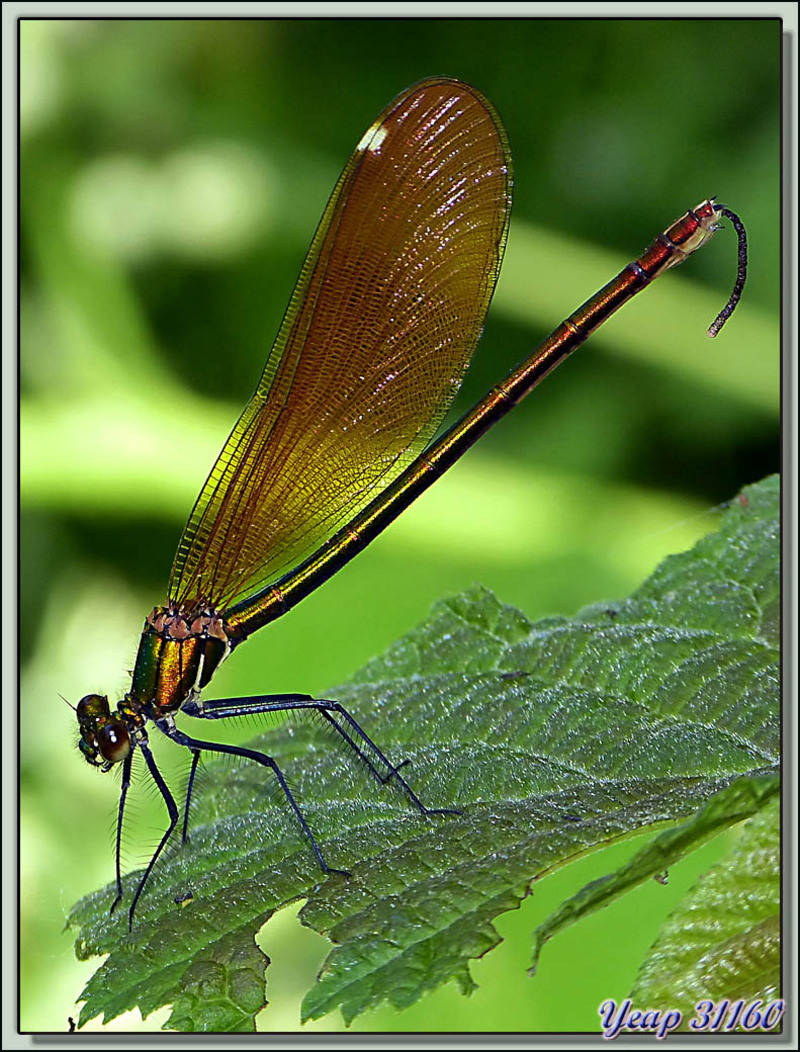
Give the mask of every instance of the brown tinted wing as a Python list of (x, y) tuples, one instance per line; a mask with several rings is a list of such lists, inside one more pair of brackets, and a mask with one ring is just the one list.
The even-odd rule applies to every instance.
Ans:
[(211, 604), (221, 612), (278, 579), (310, 555), (399, 476), (433, 437), (454, 397), (478, 340), (499, 270), (510, 209), (510, 159), (503, 130), (495, 111), (474, 89), (452, 80), (431, 80), (412, 87), (391, 104), (365, 134), (345, 168), (324, 213), (258, 387), (228, 439), (197, 500), (176, 554), (170, 585), (170, 601), (190, 606)]

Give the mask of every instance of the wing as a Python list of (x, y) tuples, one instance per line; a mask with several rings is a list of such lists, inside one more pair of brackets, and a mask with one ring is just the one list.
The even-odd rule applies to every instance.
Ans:
[(455, 395), (479, 337), (499, 271), (509, 218), (511, 185), (510, 158), (504, 130), (492, 106), (474, 89), (455, 80), (435, 79), (417, 84), (398, 97), (367, 131), (343, 171), (323, 215), (257, 389), (231, 433), (198, 498), (179, 545), (170, 579), (170, 600), (192, 610), (209, 604), (221, 612), (273, 583), (314, 552), (396, 478), (431, 441)]

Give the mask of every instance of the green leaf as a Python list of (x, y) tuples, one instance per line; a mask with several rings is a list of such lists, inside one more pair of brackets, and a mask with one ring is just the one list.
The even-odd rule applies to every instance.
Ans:
[(637, 1004), (681, 1010), (685, 1024), (694, 1017), (695, 1006), (704, 999), (720, 1003), (725, 999), (770, 1002), (780, 995), (780, 811), (778, 795), (774, 795), (767, 805), (748, 823), (727, 858), (707, 872), (667, 922), (637, 978), (631, 998)]
[[(656, 879), (666, 882), (669, 867), (725, 828), (755, 814), (780, 792), (780, 777), (777, 772), (759, 777), (738, 779), (715, 795), (687, 822), (661, 834), (615, 873), (594, 881), (568, 900), (537, 929), (531, 974), (535, 972), (542, 947), (554, 934), (611, 902), (625, 892), (649, 879)], [(639, 1000), (650, 1005), (653, 999), (648, 995)], [(673, 1000), (668, 1000), (667, 1009), (674, 1007)]]
[[(302, 1009), (306, 1020), (340, 1009), (346, 1021), (384, 1001), (402, 1008), (451, 979), (466, 993), (475, 988), (468, 964), (501, 941), (493, 923), (498, 915), (519, 905), (537, 878), (595, 847), (688, 818), (721, 793), (668, 847), (655, 847), (637, 879), (721, 826), (756, 809), (778, 765), (778, 479), (749, 488), (723, 512), (719, 529), (687, 553), (667, 559), (630, 599), (533, 624), (480, 589), (436, 605), (429, 619), (330, 695), (343, 703), (391, 757), (409, 761), (402, 773), (429, 807), (459, 807), (464, 814), (420, 816), (397, 786), (378, 787), (360, 762), (334, 743), (321, 721), (292, 722), (256, 741), (282, 764), (329, 863), (352, 874), (323, 877), (300, 830), (260, 768), (207, 765), (209, 784), (194, 814), (192, 841), (159, 864), (139, 904), (131, 935), (123, 915), (107, 916), (114, 890), (109, 887), (76, 905), (69, 922), (80, 927), (78, 956), (110, 955), (85, 989), (81, 1023), (103, 1011), (106, 1020), (137, 1003), (144, 1013), (172, 1003), (171, 1028), (251, 1029), (256, 1008), (254, 938), (261, 925), (282, 905), (305, 897), (302, 922), (333, 940), (333, 948)], [(189, 889), (195, 897), (182, 910), (174, 902)], [(130, 895), (138, 874), (124, 882)], [(214, 996), (203, 996), (207, 978)]]

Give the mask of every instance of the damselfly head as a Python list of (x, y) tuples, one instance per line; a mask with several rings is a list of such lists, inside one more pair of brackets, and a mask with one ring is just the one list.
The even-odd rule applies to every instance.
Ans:
[(81, 736), (79, 742), (79, 747), (85, 759), (91, 764), (107, 771), (115, 764), (125, 759), (131, 751), (131, 741), (125, 722), (116, 714), (112, 714), (107, 697), (93, 694), (81, 698), (76, 709)]

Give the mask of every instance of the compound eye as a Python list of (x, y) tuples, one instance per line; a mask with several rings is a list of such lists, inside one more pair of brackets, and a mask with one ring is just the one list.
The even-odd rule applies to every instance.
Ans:
[(127, 757), (131, 749), (130, 737), (124, 722), (120, 719), (112, 717), (99, 728), (96, 735), (98, 749), (107, 763), (114, 764), (123, 760)]
[(110, 709), (108, 697), (94, 694), (90, 694), (83, 697), (77, 704), (76, 709), (78, 720), (82, 727), (87, 722), (95, 721), (106, 718), (110, 716)]

